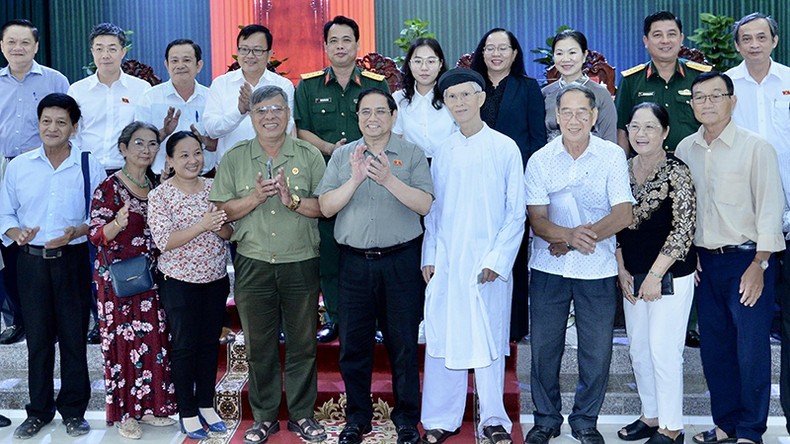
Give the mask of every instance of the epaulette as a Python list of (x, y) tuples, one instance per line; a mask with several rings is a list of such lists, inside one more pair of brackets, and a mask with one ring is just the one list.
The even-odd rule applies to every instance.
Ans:
[(301, 79), (305, 80), (321, 76), (325, 74), (324, 70), (318, 70), (320, 71), (316, 71), (308, 73), (301, 74)]
[(643, 70), (647, 67), (647, 64), (640, 64), (621, 72), (622, 77), (626, 77)]
[(698, 71), (704, 72), (708, 72), (712, 70), (713, 66), (707, 65), (701, 63), (690, 61), (686, 61), (685, 65), (688, 67)]
[(364, 77), (366, 77), (376, 81), (381, 81), (386, 79), (386, 76), (372, 72), (368, 71), (362, 71), (361, 74)]

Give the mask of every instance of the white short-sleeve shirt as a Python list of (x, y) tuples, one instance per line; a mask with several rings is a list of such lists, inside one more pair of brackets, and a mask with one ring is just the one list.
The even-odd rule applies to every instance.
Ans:
[[(635, 201), (630, 188), (628, 167), (623, 150), (618, 145), (591, 135), (587, 149), (575, 161), (562, 144), (562, 137), (557, 137), (530, 157), (525, 174), (527, 205), (540, 206), (550, 204), (550, 194), (565, 190), (571, 191), (582, 212), (582, 223), (595, 223), (611, 213), (611, 208), (618, 204)], [(578, 251), (571, 251), (560, 257), (552, 256), (543, 242), (533, 242), (529, 268), (569, 278), (584, 279), (598, 279), (617, 275), (617, 265), (615, 257), (616, 239), (612, 236), (597, 243), (595, 250), (589, 254), (583, 254)]]

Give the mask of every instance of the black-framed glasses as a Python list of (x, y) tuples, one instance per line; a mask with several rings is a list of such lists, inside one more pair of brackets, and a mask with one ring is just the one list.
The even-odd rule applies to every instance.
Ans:
[(721, 103), (724, 99), (724, 97), (732, 96), (734, 94), (726, 93), (712, 93), (714, 94), (702, 95), (696, 95), (690, 100), (695, 104), (699, 104), (697, 105), (704, 104), (708, 99), (712, 103)]
[(266, 52), (270, 51), (270, 48), (266, 49), (256, 48), (251, 48), (242, 46), (238, 48), (238, 54), (241, 56), (245, 56), (251, 53), (257, 57), (259, 57), (263, 56)]

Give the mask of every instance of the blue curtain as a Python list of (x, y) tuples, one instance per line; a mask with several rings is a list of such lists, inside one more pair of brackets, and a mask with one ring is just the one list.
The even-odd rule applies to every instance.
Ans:
[(150, 65), (163, 81), (169, 80), (164, 64), (164, 53), (167, 43), (178, 38), (189, 38), (199, 44), (203, 50), (204, 67), (196, 80), (207, 86), (211, 83), (210, 27), (209, 0), (63, 0), (49, 0), (50, 32), (52, 36), (52, 67), (61, 71), (73, 82), (83, 78), (88, 74), (81, 68), (92, 60), (89, 50), (88, 36), (92, 27), (101, 22), (115, 23), (124, 29), (134, 31), (130, 38), (134, 45), (126, 57)]

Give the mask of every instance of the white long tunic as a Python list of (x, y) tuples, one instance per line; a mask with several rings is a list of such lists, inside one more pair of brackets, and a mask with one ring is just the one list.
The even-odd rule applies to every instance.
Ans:
[[(447, 368), (456, 369), (485, 367), (509, 353), (508, 342), (512, 287), (511, 272), (524, 233), (525, 215), (525, 193), (520, 150), (512, 139), (484, 125), (482, 130), (467, 139), (460, 131), (453, 134), (434, 158), (431, 169), (434, 183), (435, 201), (425, 220), (426, 228), (423, 245), (422, 265), (435, 265), (435, 274), (426, 288), (425, 317), (427, 353), (433, 357), (444, 357)], [(500, 275), (494, 282), (480, 284), (480, 274), (485, 267)]]

